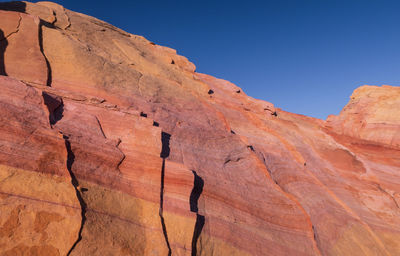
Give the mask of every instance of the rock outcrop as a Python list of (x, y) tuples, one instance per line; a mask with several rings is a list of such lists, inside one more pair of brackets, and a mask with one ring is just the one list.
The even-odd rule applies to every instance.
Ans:
[(0, 255), (400, 255), (400, 88), (386, 86), (380, 87), (364, 86), (355, 91), (350, 102), (339, 116), (332, 116), (325, 121), (286, 112), (267, 102), (250, 98), (238, 87), (226, 81), (195, 72), (195, 66), (173, 49), (156, 45), (142, 37), (130, 34), (97, 19), (65, 9), (61, 6), (50, 2), (12, 2), (0, 4), (0, 200)]
[(384, 85), (380, 87), (374, 86), (363, 86), (355, 90), (348, 105), (342, 111), (339, 116), (330, 116), (327, 121), (329, 126), (333, 128), (335, 132), (352, 137), (354, 137), (377, 144), (388, 145), (395, 148), (400, 148), (400, 91), (400, 87), (395, 87)]

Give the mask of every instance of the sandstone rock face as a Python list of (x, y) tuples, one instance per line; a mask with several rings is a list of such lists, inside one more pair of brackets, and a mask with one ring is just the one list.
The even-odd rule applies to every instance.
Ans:
[[(0, 22), (3, 32), (0, 33), (2, 54), (3, 61), (1, 71), (2, 75), (7, 75), (15, 77), (27, 82), (42, 84), (47, 83), (47, 69), (45, 59), (40, 49), (40, 43), (38, 40), (40, 31), (39, 30), (39, 23), (40, 21), (38, 17), (16, 12), (7, 12), (1, 11), (0, 15), (4, 15)], [(32, 59), (31, 63), (26, 61), (26, 59)], [(3, 63), (13, 63), (6, 65)]]
[(400, 255), (400, 181), (399, 118), (400, 93), (397, 87), (361, 87), (354, 92), (352, 99), (339, 116), (324, 121), (286, 112), (276, 108), (270, 103), (248, 97), (240, 88), (226, 81), (195, 72), (195, 66), (173, 49), (156, 45), (142, 37), (130, 34), (97, 19), (67, 10), (51, 2), (13, 2), (0, 4), (0, 73), (0, 254), (5, 255)]
[(385, 145), (389, 145), (393, 147), (400, 148), (400, 88), (385, 85), (381, 87), (373, 86), (363, 86), (355, 90), (351, 97), (350, 101), (340, 114), (339, 116), (330, 116), (328, 119), (328, 124), (333, 127), (336, 132), (342, 134)]

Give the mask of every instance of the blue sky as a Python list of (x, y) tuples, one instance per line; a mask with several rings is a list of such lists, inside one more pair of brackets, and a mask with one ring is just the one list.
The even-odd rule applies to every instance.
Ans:
[(158, 44), (172, 47), (195, 63), (198, 72), (205, 73), (231, 81), (241, 87), (248, 95), (271, 102), (276, 106), (288, 111), (324, 119), (330, 114), (338, 114), (347, 102), (353, 90), (364, 84), (378, 85), (387, 84), (400, 86), (400, 1), (370, 0), (324, 0), (216, 1), (158, 1), (144, 0), (123, 1), (119, 0), (107, 1), (55, 0), (69, 9), (97, 17), (131, 33), (141, 35)]

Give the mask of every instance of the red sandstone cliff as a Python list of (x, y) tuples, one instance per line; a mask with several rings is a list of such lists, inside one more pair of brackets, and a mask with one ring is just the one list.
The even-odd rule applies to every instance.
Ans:
[(195, 66), (172, 49), (156, 45), (142, 37), (130, 34), (97, 19), (67, 10), (51, 2), (0, 3), (0, 48), (0, 255), (400, 255), (400, 88), (364, 86), (355, 91), (350, 102), (338, 116), (332, 116), (324, 121), (278, 110), (270, 103), (248, 97), (240, 88), (226, 81), (195, 72)]

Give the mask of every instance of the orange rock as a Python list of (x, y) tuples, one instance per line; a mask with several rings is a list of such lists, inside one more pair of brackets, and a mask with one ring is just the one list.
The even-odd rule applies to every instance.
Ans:
[[(0, 20), (0, 28), (3, 32), (5, 38), (1, 41), (2, 55), (2, 62), (5, 70), (2, 73), (12, 77), (15, 77), (21, 80), (39, 84), (46, 84), (48, 79), (48, 72), (45, 59), (41, 51), (40, 46), (41, 42), (37, 39), (40, 38), (40, 21), (38, 17), (16, 12), (9, 12), (1, 11), (0, 15), (5, 15), (5, 17)], [(26, 61), (27, 59), (33, 62)]]
[(58, 137), (56, 133), (50, 129), (48, 118), (42, 105), (42, 96), (33, 88), (11, 78), (1, 76), (0, 81), (2, 92), (0, 96), (0, 129), (1, 133), (0, 150), (0, 199), (1, 203), (0, 220), (0, 250), (3, 255), (18, 255), (24, 251), (29, 254), (39, 251), (42, 253), (46, 252), (50, 255), (66, 254), (77, 239), (77, 233), (81, 224), (81, 210), (65, 164), (67, 160), (64, 141)]
[(400, 88), (391, 86), (384, 85), (380, 87), (374, 86), (363, 86), (354, 91), (349, 102), (342, 111), (339, 116), (330, 116), (327, 121), (329, 126), (332, 126), (337, 133), (347, 135), (376, 143), (380, 143), (394, 147), (400, 148), (400, 133), (399, 129), (400, 121)]
[(0, 202), (0, 253), (7, 255), (25, 254), (74, 255), (357, 255), (400, 255), (400, 210), (399, 91), (397, 87), (361, 87), (355, 91), (350, 102), (339, 115), (325, 121), (286, 112), (267, 102), (248, 97), (239, 87), (227, 81), (195, 72), (195, 65), (172, 49), (156, 45), (140, 36), (132, 35), (95, 18), (67, 10), (60, 5), (48, 2), (30, 3), (0, 3), (1, 8), (9, 10), (0, 12), (2, 72), (0, 78)]

